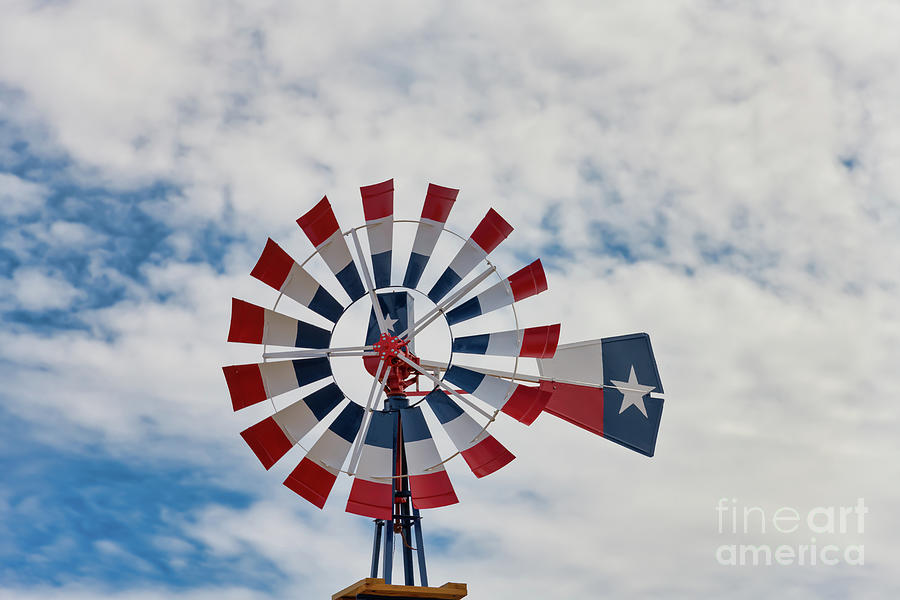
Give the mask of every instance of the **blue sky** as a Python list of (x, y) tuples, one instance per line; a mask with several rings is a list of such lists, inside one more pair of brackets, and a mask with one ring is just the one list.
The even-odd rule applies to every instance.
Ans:
[[(134, 454), (119, 456), (94, 440), (89, 423), (79, 443), (61, 445), (53, 424), (32, 421), (2, 410), (3, 527), (2, 578), (5, 584), (28, 587), (43, 584), (58, 586), (75, 581), (95, 582), (111, 589), (152, 584), (189, 590), (199, 579), (214, 585), (231, 585), (273, 591), (284, 578), (276, 564), (250, 552), (240, 560), (211, 556), (204, 543), (171, 534), (181, 521), (190, 520), (194, 511), (211, 503), (237, 509), (246, 508), (254, 496), (210, 479), (208, 472), (181, 461)], [(166, 302), (168, 293), (154, 293), (141, 270), (148, 265), (163, 265), (175, 253), (166, 241), (173, 229), (140, 208), (143, 203), (178, 193), (176, 187), (159, 182), (129, 190), (89, 187), (65, 179), (66, 163), (46, 163), (19, 144), (7, 173), (41, 186), (43, 197), (36, 210), (2, 219), (2, 232), (19, 232), (19, 246), (4, 252), (4, 277), (23, 269), (36, 268), (62, 290), (77, 290), (71, 301), (61, 306), (52, 302), (33, 308), (24, 302), (3, 312), (4, 330), (29, 332), (48, 340), (71, 329), (103, 341), (117, 332), (97, 330), (83, 315), (133, 299), (132, 286), (146, 289), (156, 302)], [(209, 224), (192, 231), (198, 242), (182, 260), (208, 264), (221, 271), (223, 248), (234, 239), (226, 229)], [(33, 229), (50, 221), (78, 225), (79, 243), (62, 243)], [(151, 435), (142, 441), (153, 444), (169, 444), (164, 433)], [(3, 371), (15, 369), (15, 364), (4, 360)], [(102, 377), (102, 373), (85, 373), (85, 377)]]
[[(382, 9), (353, 4), (152, 2), (116, 6), (83, 0), (66, 2), (11, 2), (0, 9), (0, 482), (0, 596), (14, 598), (261, 598), (325, 596), (367, 574), (369, 531), (366, 521), (344, 514), (335, 498), (321, 513), (282, 488), (285, 466), (265, 474), (236, 434), (261, 414), (232, 415), (219, 366), (258, 359), (254, 349), (225, 344), (231, 296), (271, 306), (272, 296), (247, 275), (269, 235), (300, 259), (312, 250), (293, 221), (327, 192), (344, 227), (362, 222), (358, 187), (394, 177), (398, 217), (415, 217), (427, 182), (462, 188), (450, 225), (465, 233), (492, 205), (517, 228), (495, 255), (508, 273), (539, 255), (548, 269), (551, 291), (523, 304), (519, 318), (532, 324), (559, 319), (564, 342), (646, 330), (652, 337), (668, 397), (656, 457), (648, 461), (544, 416), (530, 428), (498, 421), (496, 434), (519, 458), (501, 472), (476, 482), (458, 460), (448, 467), (463, 503), (427, 516), (433, 581), (468, 580), (473, 597), (572, 597), (598, 587), (631, 598), (794, 597), (897, 596), (897, 391), (900, 330), (898, 265), (900, 114), (896, 109), (899, 11), (890, 1), (845, 4), (684, 2), (425, 5), (399, 2)], [(838, 545), (866, 543), (866, 566), (730, 568), (716, 564), (715, 503), (724, 496), (767, 508), (847, 505), (864, 496), (871, 510), (865, 534), (823, 537)], [(778, 537), (770, 533), (737, 539), (749, 543), (809, 543), (809, 535)], [(349, 482), (341, 480), (333, 496), (345, 498)], [(514, 574), (521, 588), (502, 587)]]
[(271, 562), (251, 554), (242, 561), (245, 568), (235, 571), (235, 560), (212, 558), (203, 544), (170, 535), (180, 520), (189, 519), (192, 511), (211, 502), (238, 509), (250, 505), (251, 494), (227, 488), (205, 478), (205, 473), (173, 461), (142, 460), (134, 456), (127, 461), (111, 455), (95, 444), (63, 451), (36, 440), (30, 424), (4, 413), (3, 449), (4, 493), (4, 536), (8, 541), (3, 550), (3, 580), (9, 584), (31, 586), (44, 583), (59, 585), (76, 580), (102, 582), (111, 588), (156, 583), (177, 588), (193, 587), (199, 579), (215, 584), (236, 584), (271, 590), (280, 582), (280, 572)]

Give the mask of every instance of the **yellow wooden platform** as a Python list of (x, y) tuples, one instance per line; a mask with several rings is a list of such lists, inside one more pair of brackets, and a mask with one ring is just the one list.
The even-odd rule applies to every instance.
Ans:
[(331, 600), (356, 600), (358, 595), (364, 595), (389, 598), (412, 598), (426, 600), (459, 600), (467, 596), (467, 585), (462, 583), (446, 583), (439, 587), (403, 586), (385, 584), (382, 578), (366, 578), (333, 595)]

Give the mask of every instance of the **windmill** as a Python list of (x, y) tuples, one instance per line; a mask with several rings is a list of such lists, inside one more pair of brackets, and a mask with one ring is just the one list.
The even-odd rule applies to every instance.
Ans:
[[(663, 407), (662, 387), (648, 334), (640, 333), (560, 345), (560, 323), (519, 328), (516, 304), (549, 289), (540, 258), (504, 278), (489, 257), (514, 228), (491, 208), (466, 238), (445, 225), (459, 190), (429, 184), (419, 220), (394, 218), (394, 180), (360, 188), (365, 225), (342, 231), (326, 196), (296, 221), (316, 250), (300, 263), (269, 238), (251, 275), (278, 293), (272, 310), (234, 298), (228, 341), (263, 345), (262, 362), (222, 367), (235, 412), (270, 400), (273, 413), (240, 433), (267, 471), (296, 445), (306, 453), (283, 482), (286, 487), (321, 509), (341, 472), (353, 478), (345, 511), (375, 520), (371, 573), (371, 586), (391, 585), (395, 543), (401, 550), (405, 586), (414, 586), (417, 563), (420, 589), (428, 588), (421, 511), (459, 502), (444, 464), (459, 453), (476, 478), (487, 476), (513, 461), (514, 455), (487, 431), (496, 418), (510, 418), (530, 426), (543, 411), (647, 456), (653, 456)], [(440, 361), (416, 352), (416, 344), (436, 323), (449, 332), (449, 356)], [(367, 394), (340, 387), (333, 368), (341, 361), (361, 362), (360, 379), (370, 378)], [(368, 312), (354, 345), (334, 345), (335, 329), (358, 306)], [(484, 332), (477, 324), (498, 311), (511, 311), (515, 329)], [(394, 254), (394, 230), (401, 226), (416, 229), (408, 257)], [(430, 259), (443, 238), (455, 241), (456, 253), (443, 270)], [(316, 255), (335, 278), (326, 285), (309, 271)], [(277, 310), (285, 296), (310, 318), (295, 318)], [(511, 371), (483, 363), (489, 357), (506, 357), (514, 363)], [(527, 374), (519, 368), (524, 360), (535, 359), (538, 374)], [(441, 454), (434, 433), (440, 429), (450, 453)], [(374, 588), (337, 597), (378, 597)], [(427, 271), (436, 276), (430, 285), (422, 285)], [(273, 401), (276, 397), (290, 398), (280, 409)], [(288, 351), (269, 351), (268, 346), (296, 348)], [(463, 597), (445, 589), (448, 595), (408, 597)], [(459, 333), (464, 328), (480, 332), (466, 335)]]

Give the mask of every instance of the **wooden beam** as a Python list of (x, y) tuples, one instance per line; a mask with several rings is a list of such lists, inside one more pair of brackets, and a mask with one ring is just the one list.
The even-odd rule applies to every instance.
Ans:
[(390, 599), (459, 600), (467, 596), (467, 585), (462, 583), (446, 583), (439, 587), (406, 586), (385, 584), (382, 578), (366, 578), (333, 595), (331, 600), (356, 600), (358, 596)]

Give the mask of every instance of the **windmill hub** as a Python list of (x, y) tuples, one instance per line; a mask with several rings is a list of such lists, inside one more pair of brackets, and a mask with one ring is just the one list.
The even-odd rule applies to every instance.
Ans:
[(403, 362), (396, 358), (401, 352), (405, 351), (409, 341), (396, 336), (392, 336), (386, 333), (380, 335), (379, 339), (374, 345), (374, 351), (378, 352), (379, 358), (384, 360), (392, 364)]
[(415, 355), (408, 351), (408, 340), (383, 332), (373, 346), (373, 350), (378, 353), (377, 358), (385, 363), (388, 372), (385, 382), (385, 390), (388, 396), (402, 395), (405, 389), (416, 383), (417, 379), (417, 374), (414, 368), (400, 358), (400, 355), (417, 365), (421, 362)]

